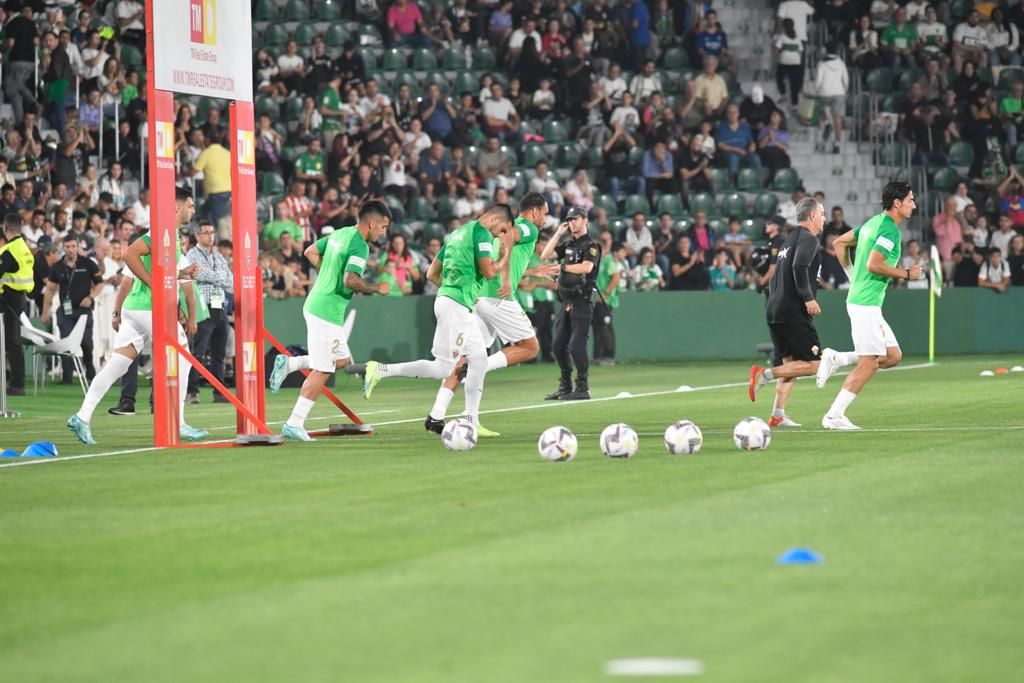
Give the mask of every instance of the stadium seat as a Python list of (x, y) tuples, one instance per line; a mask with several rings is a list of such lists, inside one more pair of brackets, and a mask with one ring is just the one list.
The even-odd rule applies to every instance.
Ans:
[(574, 143), (564, 143), (558, 146), (556, 157), (556, 164), (558, 168), (573, 169), (579, 166), (581, 161), (578, 146)]
[(414, 53), (413, 60), (413, 68), (418, 71), (425, 71), (437, 69), (438, 66), (436, 54), (431, 50), (425, 49), (419, 49)]
[(269, 47), (280, 47), (286, 44), (289, 39), (289, 34), (283, 25), (272, 23), (265, 30), (263, 38), (264, 46)]
[(644, 213), (645, 215), (650, 213), (650, 206), (647, 199), (644, 195), (636, 194), (632, 194), (626, 196), (625, 203), (625, 215), (630, 216), (638, 211)]
[(958, 140), (952, 143), (949, 153), (949, 165), (961, 169), (967, 169), (974, 163), (974, 148), (969, 142)]
[(280, 107), (274, 98), (263, 95), (258, 95), (255, 100), (255, 113), (257, 117), (265, 113), (269, 115), (272, 121), (276, 120), (280, 115)]
[(737, 184), (739, 190), (746, 192), (757, 192), (764, 188), (761, 171), (757, 169), (747, 168), (740, 171)]
[(659, 215), (664, 212), (669, 212), (675, 219), (686, 215), (685, 207), (681, 198), (678, 194), (672, 193), (661, 195), (657, 201), (657, 212)]
[(375, 52), (369, 48), (357, 48), (357, 52), (363, 59), (365, 70), (369, 73), (378, 69), (378, 60)]
[(486, 71), (494, 69), (497, 63), (494, 52), (489, 48), (477, 48), (473, 51), (472, 68), (477, 71)]
[(595, 194), (594, 201), (594, 208), (603, 208), (605, 211), (609, 219), (613, 218), (619, 214), (618, 206), (614, 199), (611, 195), (604, 193)]
[(125, 67), (135, 67), (144, 69), (145, 65), (145, 57), (141, 51), (135, 46), (126, 42), (121, 44), (121, 58)]
[(1020, 143), (1017, 147), (1015, 152), (1014, 161), (1015, 164), (1024, 164), (1024, 143)]
[(890, 113), (897, 113), (907, 98), (901, 93), (894, 93), (884, 96), (881, 100), (880, 105), (880, 111)]
[(414, 74), (410, 72), (398, 72), (392, 84), (393, 91), (397, 92), (398, 88), (403, 84), (408, 84), (412, 92), (417, 92), (420, 88), (419, 84)]
[(730, 216), (734, 215), (741, 218), (747, 215), (747, 205), (745, 199), (741, 194), (733, 193), (726, 196), (723, 201), (721, 213), (725, 216)]
[(254, 17), (256, 21), (275, 21), (278, 17), (278, 8), (273, 0), (255, 0), (254, 5)]
[(1000, 73), (998, 81), (998, 89), (1008, 91), (1012, 88), (1012, 84), (1017, 81), (1024, 81), (1024, 70), (1018, 67), (1008, 67), (1003, 69)]
[(403, 71), (407, 69), (407, 63), (405, 55), (401, 50), (393, 48), (384, 52), (381, 68), (386, 71)]
[(912, 84), (918, 81), (922, 74), (922, 70), (915, 68), (910, 69), (901, 69), (898, 79), (898, 90), (905, 92), (909, 91)]
[(642, 163), (645, 150), (640, 144), (630, 149), (628, 157), (628, 163), (637, 167), (639, 167)]
[(757, 196), (754, 203), (754, 214), (759, 217), (766, 218), (775, 215), (778, 205), (778, 198), (773, 194), (765, 192)]
[(560, 143), (568, 140), (568, 131), (563, 122), (551, 119), (545, 122), (543, 132), (546, 143)]
[(341, 20), (341, 2), (338, 0), (318, 0), (317, 19), (320, 21), (336, 22)]
[(325, 42), (328, 47), (334, 47), (338, 48), (342, 47), (345, 41), (349, 39), (349, 34), (341, 24), (332, 24), (326, 32), (325, 38)]
[(293, 38), (299, 46), (310, 46), (317, 34), (314, 26), (309, 24), (300, 24), (295, 30)]
[(690, 209), (691, 216), (702, 211), (708, 215), (716, 213), (715, 201), (713, 195), (706, 193), (697, 193), (689, 197)]
[(291, 163), (294, 163), (298, 158), (300, 156), (307, 151), (307, 146), (300, 144), (291, 144), (293, 145), (288, 145), (282, 148), (282, 156)]
[(462, 70), (466, 69), (466, 65), (465, 54), (462, 50), (458, 50), (449, 48), (443, 53), (443, 65), (445, 69), (452, 70)]
[(674, 71), (678, 71), (689, 67), (689, 61), (687, 53), (685, 49), (678, 47), (672, 47), (665, 51), (663, 66), (666, 70)]
[(773, 189), (780, 192), (791, 193), (796, 189), (800, 182), (798, 174), (795, 170), (791, 168), (781, 169), (776, 173), (773, 182)]
[(550, 161), (549, 157), (544, 147), (539, 144), (529, 144), (525, 147), (524, 154), (524, 166), (532, 169), (539, 161)]
[(436, 238), (444, 242), (446, 235), (446, 231), (445, 226), (439, 223), (428, 223), (423, 227), (422, 238), (424, 244), (431, 239)]
[(713, 168), (711, 181), (715, 192), (718, 193), (727, 191), (733, 189), (733, 182), (731, 174), (727, 168)]
[(261, 194), (266, 195), (280, 195), (285, 193), (286, 189), (284, 180), (282, 176), (275, 172), (270, 171), (262, 173), (261, 186)]
[(879, 158), (878, 163), (887, 166), (899, 166), (903, 165), (906, 155), (906, 147), (905, 143), (897, 141), (888, 145), (882, 146), (879, 151)]
[(437, 84), (441, 91), (442, 95), (447, 96), (450, 90), (449, 83), (443, 72), (434, 70), (428, 73), (424, 79), (422, 85), (424, 89), (431, 84)]
[(867, 78), (866, 87), (869, 92), (880, 94), (888, 94), (892, 88), (892, 73), (890, 69), (886, 67), (880, 67), (871, 70), (868, 74)]
[(953, 25), (965, 21), (968, 15), (974, 8), (974, 4), (973, 0), (953, 0), (950, 8)]
[(443, 195), (438, 198), (436, 205), (437, 220), (443, 221), (447, 221), (451, 219), (454, 213), (454, 201), (447, 195)]
[(481, 88), (478, 79), (474, 73), (469, 71), (462, 71), (456, 76), (455, 89), (456, 94), (460, 95), (465, 92), (471, 93), (476, 97), (479, 93)]
[(947, 167), (936, 170), (932, 184), (932, 188), (937, 191), (949, 193), (954, 191), (956, 186), (960, 179), (959, 173), (953, 168)]
[(409, 215), (411, 219), (421, 221), (432, 221), (437, 219), (438, 212), (432, 204), (425, 197), (417, 197), (412, 200), (409, 210)]
[(303, 99), (296, 97), (287, 100), (284, 109), (284, 119), (286, 123), (298, 122), (302, 119), (303, 105)]
[(306, 0), (289, 0), (285, 8), (285, 21), (305, 21), (310, 19), (309, 7)]
[(752, 219), (745, 219), (741, 221), (741, 231), (754, 243), (760, 243), (765, 241), (764, 226), (763, 221)]

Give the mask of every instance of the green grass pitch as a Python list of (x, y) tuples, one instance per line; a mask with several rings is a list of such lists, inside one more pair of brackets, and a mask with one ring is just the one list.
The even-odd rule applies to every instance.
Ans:
[[(980, 378), (979, 371), (1024, 363), (1024, 357), (944, 358), (933, 368), (908, 358), (901, 371), (880, 373), (848, 412), (863, 433), (826, 433), (817, 425), (841, 382), (818, 391), (809, 380), (796, 385), (789, 411), (805, 428), (776, 432), (767, 452), (742, 454), (732, 445), (731, 428), (743, 416), (769, 414), (771, 386), (753, 407), (746, 396), (744, 363), (626, 365), (594, 369), (592, 403), (544, 404), (557, 376), (552, 366), (513, 367), (487, 377), (483, 423), (503, 434), (468, 453), (451, 453), (421, 427), (437, 383), (385, 379), (369, 403), (358, 397), (357, 383), (339, 374), (339, 394), (378, 426), (375, 436), (336, 438), (272, 448), (225, 448), (135, 452), (11, 467), (22, 459), (0, 463), (0, 681), (247, 681), (584, 682), (608, 680), (603, 666), (613, 658), (656, 656), (698, 659), (708, 681), (1006, 681), (1020, 679), (1024, 614), (1024, 467), (1024, 372)], [(63, 425), (82, 397), (71, 387), (51, 387), (43, 399), (16, 402), (24, 417), (0, 422), (0, 446), (21, 449), (31, 440), (53, 439), (64, 457), (136, 450), (151, 444), (150, 416), (108, 417), (111, 393), (92, 425), (99, 446), (81, 447)], [(539, 432), (560, 423), (580, 436), (580, 453), (569, 463), (544, 463), (535, 452)], [(626, 421), (640, 433), (640, 451), (632, 461), (608, 460), (596, 447), (603, 426)], [(704, 429), (704, 449), (695, 457), (666, 455), (660, 435), (668, 424), (686, 417)], [(233, 411), (210, 403), (208, 390), (188, 420), (222, 438), (232, 436)], [(778, 567), (774, 558), (793, 546), (811, 547), (826, 559), (818, 566)], [(279, 429), (297, 393), (289, 388), (268, 399), (268, 413)], [(326, 425), (336, 413), (321, 400), (309, 426)], [(644, 396), (613, 400), (620, 391)], [(703, 390), (676, 394), (681, 384)]]

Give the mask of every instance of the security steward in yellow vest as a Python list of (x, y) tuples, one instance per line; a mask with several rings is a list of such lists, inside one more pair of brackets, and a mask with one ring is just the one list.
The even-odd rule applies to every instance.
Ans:
[(34, 255), (21, 234), (22, 224), (20, 216), (12, 213), (4, 217), (4, 235), (5, 241), (0, 248), (0, 312), (3, 316), (5, 331), (5, 353), (10, 369), (7, 394), (13, 396), (25, 396), (25, 367), (23, 346), (20, 333), (20, 315), (25, 309), (27, 297), (34, 289)]

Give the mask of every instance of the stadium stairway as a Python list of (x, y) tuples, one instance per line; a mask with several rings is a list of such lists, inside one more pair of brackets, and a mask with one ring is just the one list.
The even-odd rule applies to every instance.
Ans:
[[(774, 13), (771, 7), (759, 4), (752, 7), (742, 0), (723, 0), (715, 4), (719, 19), (729, 38), (730, 51), (736, 61), (737, 76), (746, 95), (757, 84), (786, 112), (791, 138), (789, 154), (793, 167), (799, 174), (808, 193), (824, 191), (826, 216), (830, 218), (831, 207), (837, 205), (844, 207), (846, 221), (851, 224), (859, 223), (878, 212), (878, 199), (884, 182), (877, 177), (869, 145), (843, 141), (839, 154), (831, 154), (831, 141), (823, 144), (821, 128), (813, 126), (801, 126), (793, 115), (793, 109), (779, 95), (775, 80), (770, 38), (774, 28)], [(809, 70), (805, 82), (813, 82), (813, 75)]]

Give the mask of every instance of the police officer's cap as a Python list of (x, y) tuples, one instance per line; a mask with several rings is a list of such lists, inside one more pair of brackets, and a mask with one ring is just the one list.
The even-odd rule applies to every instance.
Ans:
[(579, 207), (572, 207), (568, 212), (566, 218), (566, 222), (580, 217), (585, 218), (587, 217), (587, 211)]

